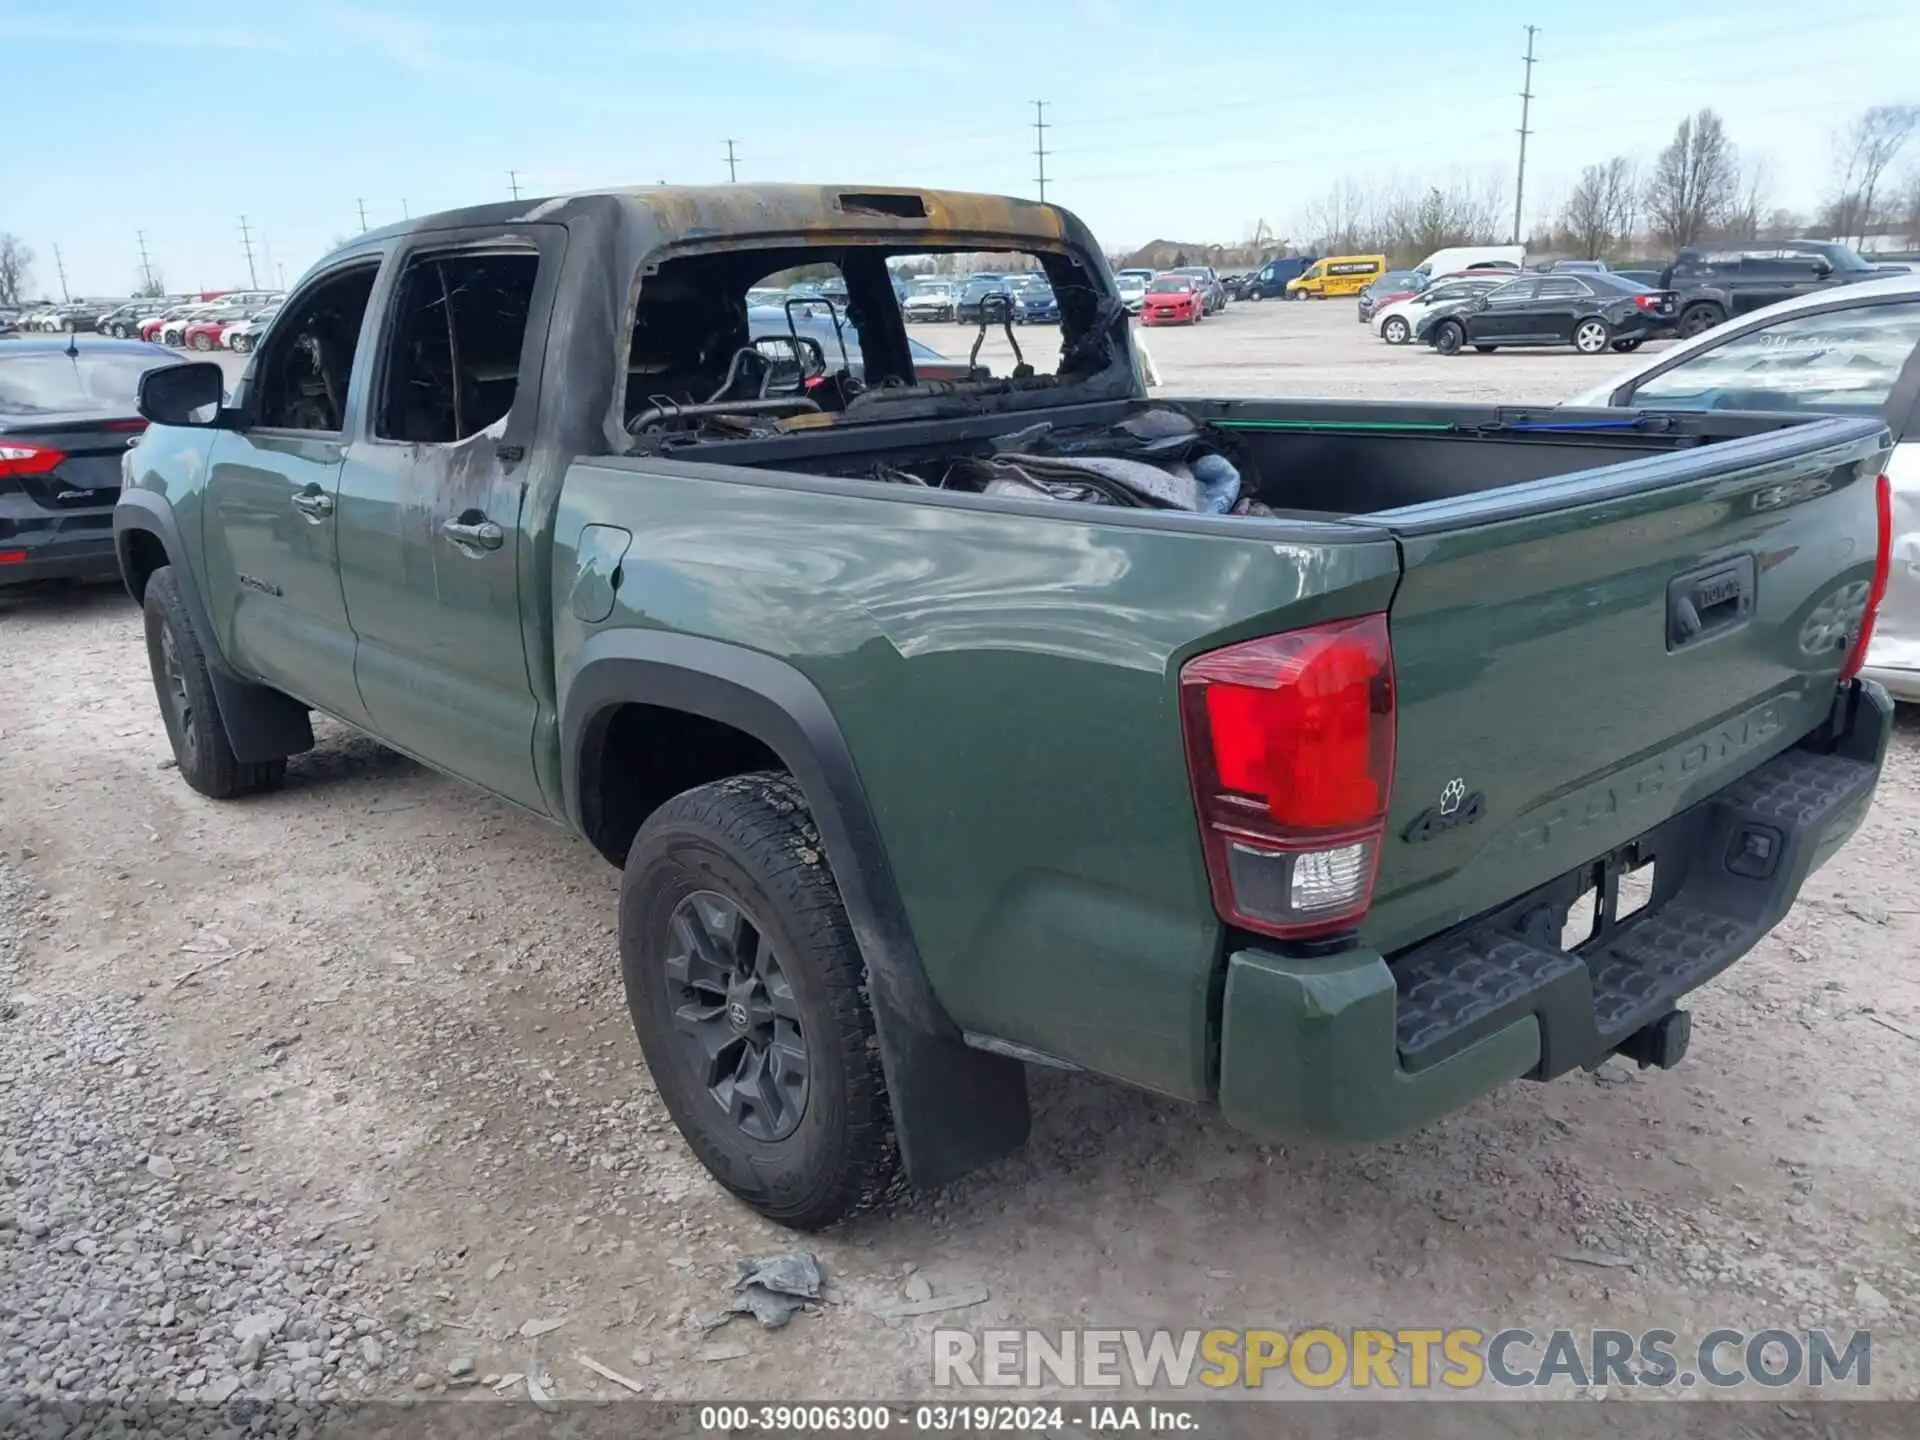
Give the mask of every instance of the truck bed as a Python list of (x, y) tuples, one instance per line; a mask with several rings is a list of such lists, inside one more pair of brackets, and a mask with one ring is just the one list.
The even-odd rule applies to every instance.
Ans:
[[(977, 453), (1033, 418), (984, 415), (694, 446), (691, 458), (625, 457), (576, 461), (565, 482), (554, 577), (571, 583), (567, 551), (588, 523), (631, 531), (613, 625), (677, 630), (783, 656), (817, 685), (853, 747), (931, 979), (960, 1026), (1180, 1096), (1211, 1094), (1222, 957), (1245, 937), (1216, 912), (1180, 740), (1179, 675), (1193, 658), (1259, 636), (1371, 613), (1389, 618), (1398, 737), (1375, 885), (1358, 937), (1383, 955), (1404, 953), (1626, 846), (1797, 743), (1824, 723), (1875, 564), (1875, 485), (1886, 433), (1870, 421), (1718, 414), (1677, 417), (1540, 409), (1196, 400), (1184, 403), (1239, 446), (1268, 520), (964, 494), (872, 479), (876, 462), (909, 467)], [(1471, 796), (1476, 822), (1432, 843), (1410, 839), (1424, 815)], [(591, 632), (568, 617), (564, 589), (555, 598), (561, 672)], [(1113, 424), (1135, 403), (1048, 412), (1056, 426)], [(1694, 633), (1675, 635), (1677, 606), (1690, 596), (1702, 616)]]

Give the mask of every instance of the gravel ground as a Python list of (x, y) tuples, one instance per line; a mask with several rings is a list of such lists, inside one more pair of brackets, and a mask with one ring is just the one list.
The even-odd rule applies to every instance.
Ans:
[[(508, 1397), (613, 1398), (630, 1392), (587, 1360), (662, 1398), (847, 1398), (925, 1394), (932, 1325), (1456, 1325), (1874, 1328), (1872, 1395), (1920, 1396), (1920, 1155), (1920, 989), (1910, 961), (1920, 937), (1920, 725), (1904, 718), (1874, 814), (1772, 938), (1697, 998), (1694, 1055), (1672, 1074), (1609, 1067), (1544, 1086), (1515, 1085), (1400, 1143), (1360, 1152), (1258, 1145), (1208, 1114), (1081, 1076), (1034, 1075), (1035, 1133), (1027, 1150), (939, 1194), (914, 1196), (808, 1245), (828, 1270), (826, 1304), (777, 1332), (741, 1320), (708, 1332), (740, 1259), (797, 1246), (711, 1185), (669, 1123), (639, 1059), (617, 984), (613, 871), (553, 829), (327, 723), (277, 795), (221, 806), (192, 795), (173, 772), (131, 606), (113, 591), (43, 590), (0, 602), (0, 1030), (0, 1406), (191, 1400), (211, 1415), (277, 1397), (276, 1425), (335, 1395)], [(1385, 350), (1339, 305), (1265, 305), (1152, 337), (1169, 390), (1555, 398), (1617, 363), (1562, 354), (1441, 357)], [(956, 1308), (916, 1319), (888, 1307), (929, 1296)]]

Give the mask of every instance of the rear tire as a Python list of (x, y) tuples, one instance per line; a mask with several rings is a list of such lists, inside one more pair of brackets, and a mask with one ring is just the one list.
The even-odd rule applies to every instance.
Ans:
[(276, 789), (284, 779), (286, 758), (243, 763), (234, 756), (218, 706), (203, 648), (194, 630), (171, 566), (161, 566), (148, 579), (143, 600), (146, 642), (154, 685), (173, 752), (181, 774), (193, 790), (214, 799), (230, 799)]
[(666, 802), (645, 821), (631, 847), (621, 881), (620, 942), (623, 979), (637, 1036), (664, 1103), (696, 1156), (724, 1187), (767, 1218), (799, 1230), (820, 1230), (882, 1200), (896, 1183), (898, 1154), (861, 955), (803, 794), (790, 775), (761, 771), (700, 786)]
[(1595, 355), (1604, 353), (1612, 343), (1611, 330), (1605, 322), (1596, 318), (1588, 318), (1577, 323), (1572, 334), (1572, 345), (1580, 354)]
[(1610, 349), (1619, 353), (1630, 353), (1638, 348), (1642, 343), (1642, 338), (1632, 338), (1612, 341)]
[(1716, 303), (1704, 302), (1688, 306), (1682, 313), (1677, 328), (1682, 338), (1692, 338), (1725, 322), (1726, 315)]
[(1473, 347), (1477, 353), (1486, 354), (1493, 353), (1497, 347), (1490, 344), (1475, 344)]
[(1432, 348), (1438, 353), (1449, 356), (1458, 355), (1465, 344), (1465, 334), (1463, 328), (1456, 321), (1445, 321), (1436, 327), (1432, 337)]

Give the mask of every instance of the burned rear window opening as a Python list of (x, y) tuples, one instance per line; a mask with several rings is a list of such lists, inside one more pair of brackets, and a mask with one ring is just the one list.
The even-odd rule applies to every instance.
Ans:
[[(1074, 251), (1023, 249), (1017, 243), (931, 245), (891, 236), (878, 243), (677, 248), (639, 273), (619, 404), (627, 452), (655, 453), (697, 443), (773, 436), (824, 427), (1024, 409), (1125, 397), (1135, 386), (1123, 305), (1107, 293), (1101, 273)], [(990, 251), (1038, 268), (1058, 301), (1058, 328), (1016, 330), (1013, 303), (985, 305), (955, 336), (950, 359), (937, 379), (918, 373), (890, 260), (921, 259), (937, 264)], [(769, 278), (793, 271), (832, 273), (845, 285), (845, 295), (775, 307), (787, 311), (786, 344), (770, 333), (765, 313)], [(986, 332), (1002, 337), (1022, 362), (997, 375), (979, 357)], [(847, 364), (836, 331), (847, 338)]]

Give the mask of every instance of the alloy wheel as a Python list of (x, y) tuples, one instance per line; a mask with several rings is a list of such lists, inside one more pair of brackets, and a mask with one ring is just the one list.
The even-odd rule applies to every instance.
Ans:
[(738, 903), (713, 891), (697, 891), (679, 902), (667, 923), (665, 978), (675, 1037), (682, 1054), (712, 1098), (746, 1137), (763, 1142), (780, 1141), (794, 1132), (805, 1112), (810, 1090), (810, 1060), (797, 1000), (775, 949), (765, 933)]

